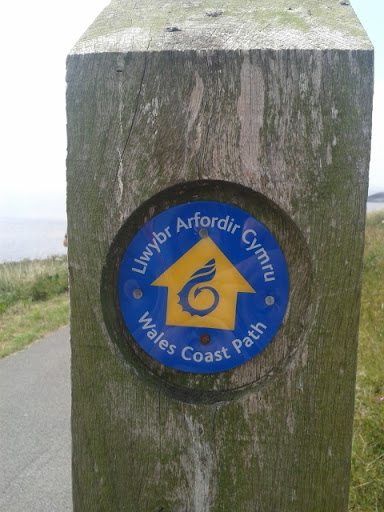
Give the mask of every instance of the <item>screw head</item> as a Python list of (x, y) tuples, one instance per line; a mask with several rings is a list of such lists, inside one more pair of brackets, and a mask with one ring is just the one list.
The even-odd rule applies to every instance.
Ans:
[(204, 238), (208, 236), (208, 230), (205, 228), (200, 228), (199, 232), (199, 236), (202, 238)]
[(269, 296), (265, 297), (265, 304), (269, 306), (273, 305), (275, 302), (275, 298), (272, 296)]
[(205, 345), (207, 345), (210, 341), (210, 335), (206, 334), (201, 334), (200, 337), (200, 342)]
[(134, 289), (132, 293), (133, 297), (133, 298), (137, 299), (141, 299), (143, 296), (143, 291), (140, 289)]

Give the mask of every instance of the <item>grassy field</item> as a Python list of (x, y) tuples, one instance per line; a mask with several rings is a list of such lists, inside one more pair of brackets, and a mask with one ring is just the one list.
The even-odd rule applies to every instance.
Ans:
[[(350, 500), (349, 512), (384, 512), (384, 211), (368, 215), (367, 222), (359, 344), (359, 352), (357, 378)], [(40, 338), (68, 322), (68, 296), (66, 258), (61, 256), (42, 261), (27, 261), (0, 265), (0, 358), (23, 348), (33, 341)]]
[(368, 215), (367, 222), (361, 312), (359, 338), (359, 345), (353, 445), (351, 486), (350, 495), (350, 512), (384, 512), (384, 211)]
[(53, 257), (45, 260), (27, 260), (19, 262), (0, 264), (0, 358), (23, 348), (30, 343), (55, 330), (59, 327), (68, 323), (68, 295), (67, 264), (66, 257)]

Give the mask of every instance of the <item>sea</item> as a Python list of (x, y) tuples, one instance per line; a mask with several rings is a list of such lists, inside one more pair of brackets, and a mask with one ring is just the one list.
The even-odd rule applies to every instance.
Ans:
[[(60, 255), (65, 255), (67, 250), (63, 243), (67, 224), (65, 219), (33, 219), (11, 218), (0, 218), (0, 263), (18, 261), (25, 259), (43, 259), (51, 256)], [(384, 210), (384, 202), (367, 202), (367, 209), (368, 213), (382, 209)]]
[(367, 202), (367, 211), (368, 213), (380, 210), (384, 210), (384, 202)]
[(67, 224), (66, 219), (34, 219), (12, 218), (0, 218), (0, 263), (15, 261), (19, 261), (25, 259), (43, 259), (50, 256), (61, 255), (65, 255), (67, 250), (63, 243), (64, 237), (66, 232)]

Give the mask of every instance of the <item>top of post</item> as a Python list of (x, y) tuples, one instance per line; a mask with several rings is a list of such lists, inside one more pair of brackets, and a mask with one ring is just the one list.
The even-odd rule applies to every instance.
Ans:
[(213, 50), (290, 49), (323, 49), (372, 50), (371, 44), (348, 0), (190, 0), (186, 1), (174, 0), (112, 0), (80, 39), (72, 50), (71, 54), (115, 52), (176, 51), (194, 50), (199, 51)]

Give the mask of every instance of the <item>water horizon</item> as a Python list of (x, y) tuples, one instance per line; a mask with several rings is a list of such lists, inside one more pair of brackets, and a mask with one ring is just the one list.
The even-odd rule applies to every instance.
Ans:
[(67, 223), (66, 219), (23, 218), (9, 217), (0, 217), (0, 263), (20, 261), (26, 259), (43, 259), (53, 256), (61, 256), (66, 254), (66, 248), (63, 244)]
[(377, 202), (371, 201), (373, 202), (367, 202), (367, 213), (370, 213), (375, 211), (384, 210), (384, 202)]
[[(59, 219), (0, 217), (0, 263), (15, 262), (27, 259), (33, 260), (38, 259), (44, 259), (53, 256), (61, 256), (67, 254), (67, 249), (63, 244), (63, 242), (67, 227), (67, 223), (66, 219)], [(384, 202), (367, 202), (367, 214), (380, 210), (384, 210)]]

